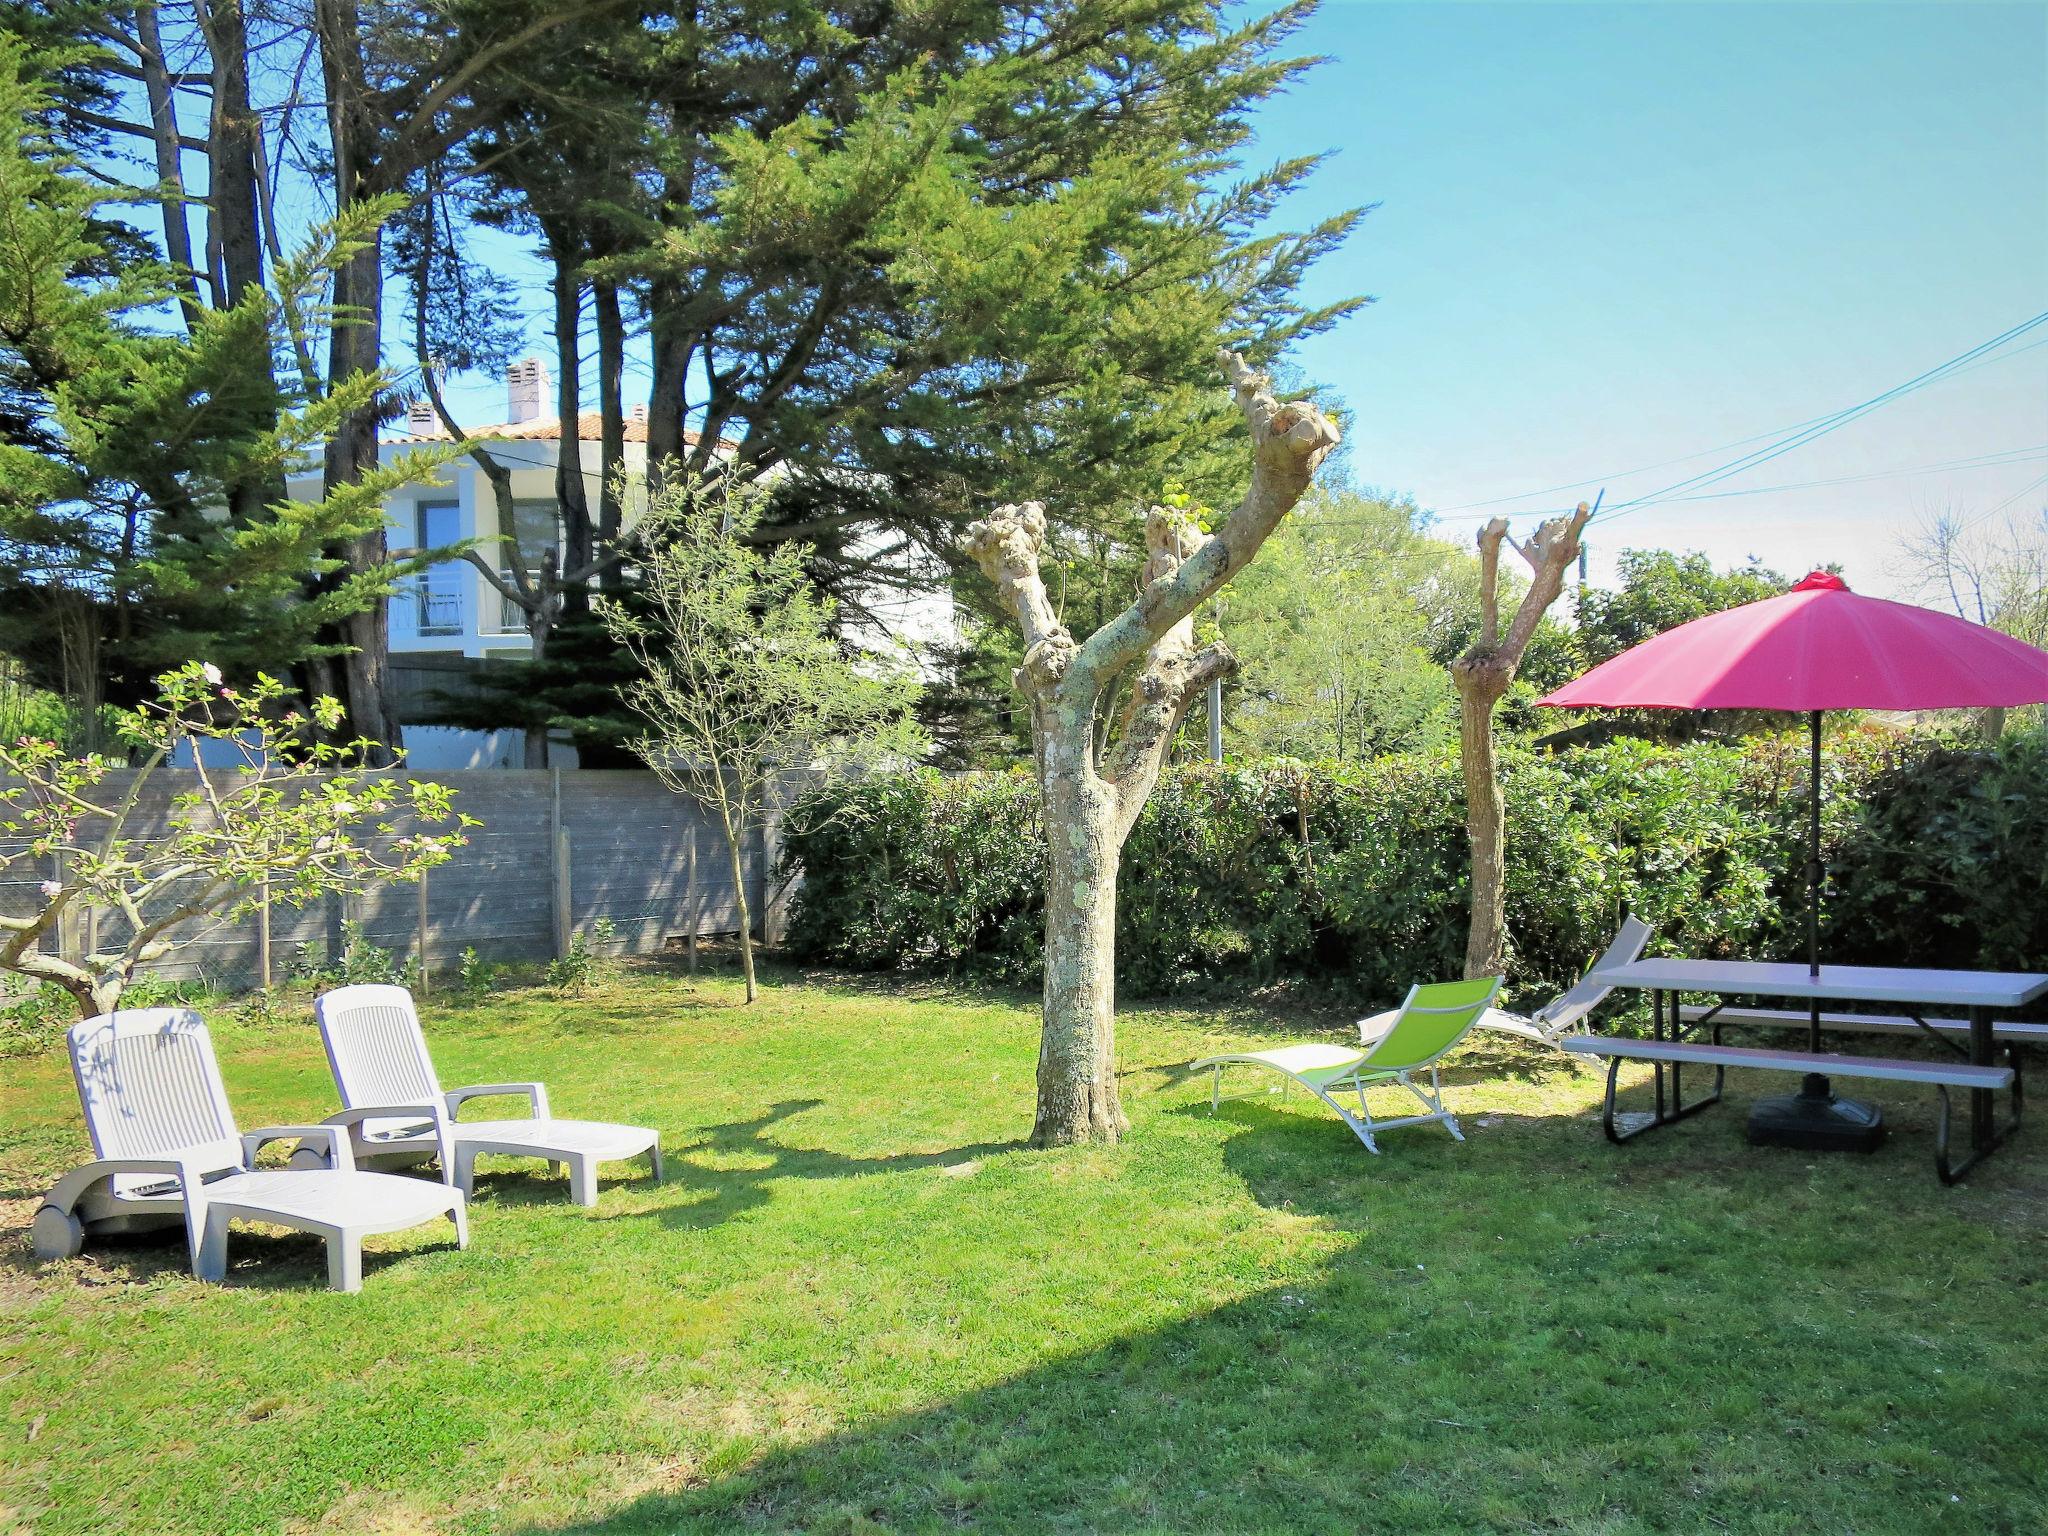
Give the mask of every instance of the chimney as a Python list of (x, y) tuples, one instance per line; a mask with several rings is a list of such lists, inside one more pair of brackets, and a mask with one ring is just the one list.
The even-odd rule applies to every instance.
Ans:
[(549, 375), (537, 358), (528, 357), (507, 369), (508, 404), (507, 423), (516, 424), (537, 419), (542, 413), (549, 386)]
[(408, 411), (407, 424), (408, 434), (417, 437), (441, 438), (446, 435), (442, 424), (430, 400), (423, 399), (413, 403)]

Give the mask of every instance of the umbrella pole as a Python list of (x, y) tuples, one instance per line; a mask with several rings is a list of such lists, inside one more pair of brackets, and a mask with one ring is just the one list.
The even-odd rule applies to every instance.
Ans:
[[(1759, 1100), (1752, 1109), (1746, 1132), (1751, 1143), (1819, 1150), (1874, 1150), (1886, 1134), (1881, 1112), (1876, 1106), (1834, 1097), (1829, 1076), (1815, 1071), (1805, 1076), (1798, 1094)], [(1810, 768), (1807, 941), (1810, 977), (1819, 979), (1819, 907), (1823, 869), (1821, 858), (1822, 713), (1809, 711)], [(1809, 999), (1809, 1045), (1815, 1056), (1822, 1054), (1819, 996)]]
[[(1808, 888), (1807, 943), (1810, 978), (1819, 977), (1819, 908), (1823, 870), (1821, 858), (1822, 730), (1822, 712), (1809, 711), (1810, 743), (1809, 853), (1806, 869)], [(1820, 1052), (1820, 1006), (1817, 998), (1810, 1003), (1810, 1051)]]

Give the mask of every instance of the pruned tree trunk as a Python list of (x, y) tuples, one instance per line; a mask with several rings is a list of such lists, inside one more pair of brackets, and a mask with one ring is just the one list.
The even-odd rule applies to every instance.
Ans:
[(1489, 657), (1459, 674), (1461, 762), (1467, 810), (1466, 823), (1471, 854), (1470, 916), (1465, 971), (1468, 977), (1500, 975), (1504, 951), (1505, 815), (1494, 745), (1493, 715), (1513, 673)]
[(1506, 520), (1494, 518), (1479, 532), (1481, 629), (1473, 645), (1451, 665), (1452, 678), (1460, 699), (1460, 741), (1471, 871), (1466, 977), (1502, 975), (1505, 963), (1505, 816), (1493, 734), (1494, 713), (1513, 681), (1541, 619), (1562, 590), (1564, 573), (1578, 557), (1580, 535), (1591, 513), (1582, 502), (1571, 515), (1545, 521), (1527, 543), (1512, 546), (1531, 566), (1532, 580), (1504, 637), (1499, 624), (1498, 581), (1501, 544), (1509, 543)]
[(1118, 1141), (1128, 1127), (1118, 1099), (1114, 1049), (1116, 887), (1122, 845), (1116, 793), (1095, 774), (1092, 763), (1072, 752), (1075, 741), (1090, 742), (1090, 722), (1084, 718), (1076, 726), (1047, 732), (1042, 788), (1048, 846), (1041, 1045), (1037, 1075), (1038, 1097), (1032, 1140), (1038, 1146), (1085, 1141)]
[[(1147, 563), (1138, 600), (1078, 643), (1053, 611), (1038, 567), (1047, 525), (1041, 505), (1006, 506), (969, 529), (965, 546), (1019, 622), (1027, 649), (1014, 681), (1030, 705), (1048, 858), (1042, 1028), (1032, 1142), (1039, 1146), (1119, 1140), (1128, 1126), (1119, 1101), (1115, 1064), (1114, 1007), (1116, 884), (1122, 846), (1157, 781), (1174, 734), (1190, 703), (1237, 665), (1221, 641), (1196, 650), (1191, 615), (1251, 559), (1308, 487), (1316, 468), (1339, 439), (1336, 429), (1311, 402), (1276, 403), (1266, 379), (1226, 350), (1220, 363), (1251, 429), (1255, 461), (1250, 486), (1236, 510), (1211, 537), (1203, 535), (1184, 512), (1155, 505), (1146, 516)], [(1117, 728), (1097, 739), (1097, 716), (1135, 667)]]

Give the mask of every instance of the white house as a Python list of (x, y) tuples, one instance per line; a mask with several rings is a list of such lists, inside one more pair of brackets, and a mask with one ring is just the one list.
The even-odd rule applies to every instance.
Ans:
[[(532, 651), (522, 614), (466, 560), (451, 560), (430, 568), (389, 601), (389, 647), (410, 765), (420, 769), (518, 767), (523, 755), (518, 730), (483, 731), (414, 723), (436, 692), (458, 688), (463, 674), (493, 660), (516, 660)], [(537, 359), (528, 358), (508, 368), (506, 420), (463, 429), (510, 470), (518, 549), (530, 559), (559, 542), (554, 477), (562, 439), (548, 372)], [(496, 498), (474, 460), (466, 456), (443, 466), (434, 478), (396, 491), (387, 502), (388, 544), (396, 552), (482, 541), (477, 549), (489, 559), (500, 546)], [(951, 599), (936, 591), (910, 599), (877, 593), (872, 609), (886, 615), (886, 629), (860, 637), (875, 649), (922, 657), (930, 645), (957, 633)], [(412, 410), (406, 431), (382, 438), (379, 452), (387, 464), (418, 444), (448, 440), (431, 406), (423, 402)], [(578, 449), (588, 500), (595, 507), (601, 483), (601, 415), (590, 411), (581, 416)], [(630, 475), (645, 473), (647, 435), (644, 406), (625, 423), (625, 464)], [(319, 476), (292, 481), (294, 494), (319, 496)], [(572, 767), (574, 750), (561, 741), (550, 758)]]

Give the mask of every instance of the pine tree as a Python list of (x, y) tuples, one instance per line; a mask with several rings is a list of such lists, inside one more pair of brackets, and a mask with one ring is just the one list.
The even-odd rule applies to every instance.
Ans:
[[(1265, 233), (1267, 218), (1316, 164), (1305, 156), (1234, 181), (1251, 109), (1313, 62), (1281, 56), (1308, 4), (1236, 24), (1210, 0), (1073, 0), (981, 6), (719, 1), (587, 14), (506, 66), (520, 90), (496, 89), (505, 115), (468, 147), (506, 202), (500, 223), (529, 222), (556, 263), (557, 337), (574, 334), (564, 296), (584, 282), (596, 310), (608, 466), (622, 406), (605, 343), (622, 307), (645, 318), (651, 342), (647, 459), (701, 482), (760, 482), (772, 495), (758, 537), (805, 541), (814, 578), (856, 619), (868, 591), (942, 586), (950, 569), (975, 602), (994, 602), (958, 555), (958, 531), (999, 501), (1037, 497), (1073, 509), (1050, 539), (1104, 537), (1172, 475), (1214, 498), (1229, 488), (1236, 420), (1196, 363), (1225, 343), (1264, 363), (1363, 302), (1308, 307), (1296, 295), (1307, 266), (1337, 246), (1360, 215), (1351, 210), (1294, 236)], [(565, 544), (601, 549), (617, 532), (577, 507), (564, 487)], [(522, 717), (581, 720), (540, 665)], [(1115, 560), (1119, 577), (1139, 562), (1126, 548)]]
[(286, 345), (286, 312), (317, 319), (325, 276), (364, 242), (367, 224), (390, 210), (373, 205), (325, 233), (277, 272), (277, 297), (252, 287), (232, 306), (189, 308), (182, 333), (160, 323), (184, 280), (119, 219), (120, 200), (82, 173), (51, 132), (48, 93), (35, 83), (51, 61), (17, 38), (0, 36), (0, 110), (20, 125), (0, 146), (0, 459), (0, 652), (19, 658), (35, 680), (70, 694), (93, 720), (101, 704), (131, 704), (145, 696), (155, 675), (197, 656), (241, 677), (323, 655), (318, 631), (376, 602), (402, 571), (391, 564), (343, 573), (319, 598), (304, 599), (306, 577), (324, 570), (322, 546), (381, 525), (383, 497), (432, 465), (432, 454), (391, 466), (316, 503), (246, 496), (250, 485), (277, 484), (376, 390), (374, 377), (347, 378), (317, 401), (280, 386), (273, 364)]

